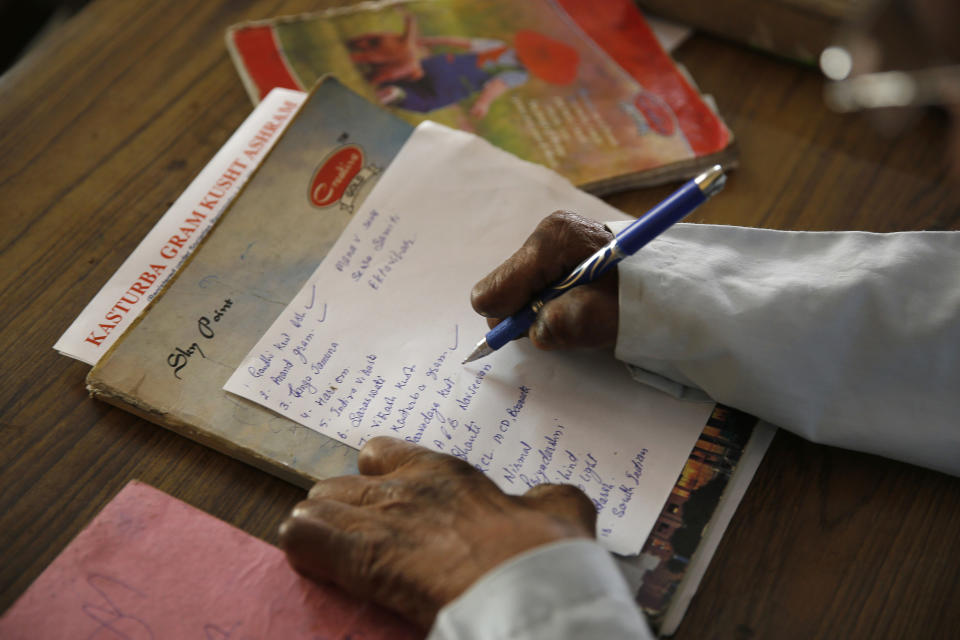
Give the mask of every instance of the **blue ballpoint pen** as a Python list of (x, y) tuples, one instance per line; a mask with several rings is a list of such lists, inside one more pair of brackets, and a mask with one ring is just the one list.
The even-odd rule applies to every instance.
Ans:
[(519, 311), (501, 322), (489, 331), (463, 363), (474, 361), (490, 354), (517, 337), (526, 334), (544, 304), (574, 287), (594, 281), (622, 260), (636, 252), (723, 188), (726, 178), (720, 165), (714, 166), (687, 182), (665, 200), (624, 229), (612, 240), (579, 265), (568, 277), (548, 288)]

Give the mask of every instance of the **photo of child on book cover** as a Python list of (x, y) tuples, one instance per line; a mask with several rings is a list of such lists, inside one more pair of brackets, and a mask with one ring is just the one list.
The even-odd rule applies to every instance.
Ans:
[(492, 103), (511, 89), (524, 85), (531, 75), (551, 84), (568, 85), (576, 79), (579, 56), (575, 48), (532, 30), (521, 30), (516, 33), (512, 45), (496, 39), (458, 36), (421, 36), (414, 16), (406, 15), (403, 33), (371, 33), (352, 38), (346, 42), (352, 61), (361, 69), (366, 80), (376, 89), (378, 101), (384, 105), (425, 113), (467, 100), (471, 101), (469, 114), (480, 120), (486, 116)]

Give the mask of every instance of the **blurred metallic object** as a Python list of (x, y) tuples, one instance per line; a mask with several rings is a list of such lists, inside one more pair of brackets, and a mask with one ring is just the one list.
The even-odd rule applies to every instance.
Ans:
[(873, 109), (932, 106), (960, 103), (960, 66), (957, 62), (957, 35), (952, 27), (960, 23), (960, 4), (953, 0), (892, 0), (877, 4), (860, 19), (839, 35), (835, 44), (823, 50), (819, 60), (821, 69), (829, 81), (825, 87), (825, 103), (838, 113)]
[[(824, 97), (828, 107), (838, 112), (850, 112), (868, 109), (895, 107), (930, 106), (942, 105), (960, 100), (960, 65), (927, 68), (919, 71), (890, 71), (870, 73), (848, 78), (837, 79), (827, 84)], [(821, 66), (829, 78), (828, 68), (821, 56)]]

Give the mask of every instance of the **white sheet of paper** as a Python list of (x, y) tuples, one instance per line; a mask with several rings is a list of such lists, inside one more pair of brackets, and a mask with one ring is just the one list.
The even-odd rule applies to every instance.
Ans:
[(712, 404), (683, 403), (631, 381), (624, 366), (608, 354), (540, 352), (522, 340), (470, 365), (460, 364), (488, 328), (468, 303), (471, 286), (519, 247), (545, 214), (564, 207), (599, 220), (622, 219), (624, 215), (547, 169), (523, 161), (477, 137), (428, 122), (418, 126), (321, 265), (223, 388), (262, 404), (306, 426), (356, 447), (375, 435), (394, 436), (461, 457), (482, 470), (507, 492), (520, 493), (541, 482), (572, 483), (582, 488), (598, 506), (598, 537), (612, 552), (637, 553), (647, 537), (711, 411)]
[(691, 27), (650, 15), (645, 13), (644, 17), (663, 49), (671, 53), (688, 39), (694, 33)]

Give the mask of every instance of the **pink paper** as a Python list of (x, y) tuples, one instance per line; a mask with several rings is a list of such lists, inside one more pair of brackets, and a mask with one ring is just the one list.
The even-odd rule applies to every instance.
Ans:
[(53, 562), (0, 620), (0, 636), (3, 640), (72, 638), (140, 640), (154, 638), (225, 640), (308, 638), (316, 640), (359, 638), (366, 640), (420, 638), (423, 634), (386, 610), (351, 598), (331, 587), (317, 586), (292, 571), (280, 550), (147, 485), (131, 481)]

